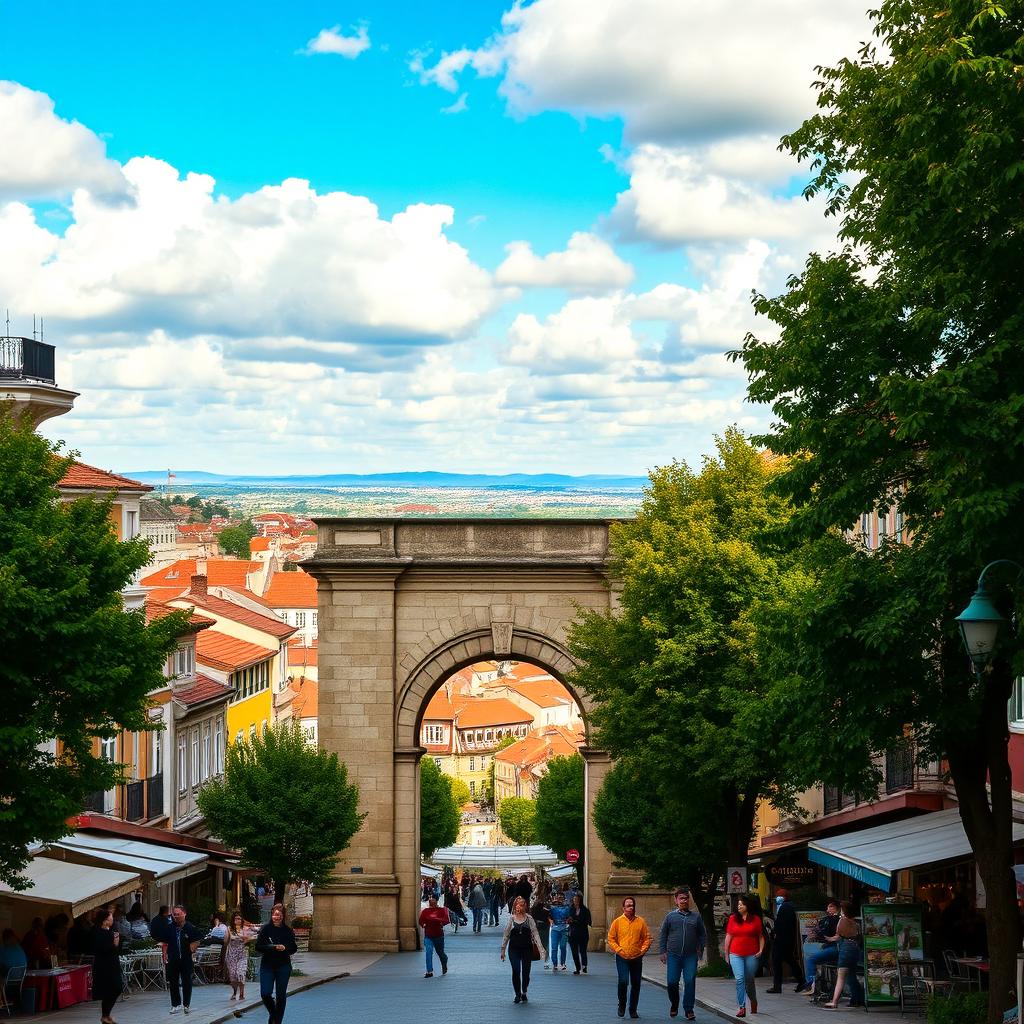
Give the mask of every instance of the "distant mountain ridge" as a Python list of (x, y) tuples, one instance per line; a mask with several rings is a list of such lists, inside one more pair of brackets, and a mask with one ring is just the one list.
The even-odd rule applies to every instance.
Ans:
[[(623, 476), (592, 474), (576, 476), (565, 474), (511, 474), (501, 475), (430, 472), (406, 472), (371, 474), (342, 473), (338, 474), (277, 476), (232, 475), (195, 471), (176, 470), (170, 484), (171, 488), (192, 485), (312, 486), (325, 487), (389, 486), (393, 487), (444, 488), (470, 487), (475, 488), (573, 488), (588, 489), (617, 488), (636, 489), (646, 485), (649, 479), (644, 476)], [(166, 471), (128, 471), (124, 475), (148, 484), (164, 484), (168, 483)]]

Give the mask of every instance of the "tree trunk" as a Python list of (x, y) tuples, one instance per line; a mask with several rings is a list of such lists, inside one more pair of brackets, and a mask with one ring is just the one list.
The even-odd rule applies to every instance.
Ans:
[(287, 883), (284, 879), (273, 879), (274, 891), (274, 902), (286, 905)]
[(1004, 1011), (1016, 1005), (1016, 956), (1020, 946), (1020, 930), (1013, 869), (1011, 776), (1008, 760), (1008, 741), (1007, 704), (1012, 688), (1012, 674), (1007, 662), (996, 662), (986, 676), (981, 697), (983, 704), (977, 734), (963, 736), (964, 742), (949, 754), (950, 773), (958, 796), (960, 813), (986, 893), (985, 915), (990, 959), (988, 1024), (1001, 1024)]
[(704, 922), (707, 933), (707, 961), (709, 965), (722, 962), (718, 930), (714, 915), (714, 900), (722, 877), (717, 873), (708, 878), (702, 878), (696, 875), (687, 880), (694, 902)]

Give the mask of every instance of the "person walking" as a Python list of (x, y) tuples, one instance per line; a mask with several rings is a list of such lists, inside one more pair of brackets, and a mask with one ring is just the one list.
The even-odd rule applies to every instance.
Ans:
[(556, 893), (553, 898), (549, 913), (551, 959), (553, 972), (566, 970), (566, 954), (568, 934), (568, 923), (571, 911), (564, 901), (562, 893)]
[(187, 921), (187, 909), (179, 904), (173, 907), (170, 919), (157, 917), (151, 924), (151, 931), (154, 938), (165, 946), (165, 968), (171, 1002), (171, 1013), (176, 1014), (181, 1007), (189, 1015), (192, 990), (193, 966), (193, 955), (202, 937), (202, 932)]
[(845, 983), (849, 983), (851, 995), (849, 1006), (854, 1007), (864, 1006), (864, 993), (857, 972), (861, 960), (860, 927), (854, 915), (854, 908), (850, 902), (844, 901), (841, 905), (841, 914), (834, 938), (838, 943), (837, 978), (835, 990), (831, 1001), (822, 1005), (832, 1009), (837, 1008)]
[(484, 893), (482, 883), (478, 882), (473, 886), (468, 899), (468, 906), (472, 913), (472, 929), (474, 933), (479, 933), (482, 929), (483, 913), (488, 904), (487, 896)]
[(432, 892), (428, 898), (428, 906), (422, 910), (419, 916), (419, 926), (423, 929), (424, 935), (425, 964), (426, 970), (424, 978), (433, 978), (433, 954), (437, 953), (442, 969), (442, 975), (448, 974), (448, 957), (445, 951), (444, 940), (444, 926), (451, 922), (448, 909), (438, 906), (437, 898)]
[(746, 1017), (745, 999), (749, 999), (751, 1014), (757, 1014), (758, 1008), (755, 979), (765, 941), (763, 922), (754, 897), (746, 895), (737, 898), (736, 909), (730, 916), (727, 923), (724, 950), (735, 977), (738, 1009), (736, 1017)]
[(549, 969), (548, 957), (550, 930), (550, 909), (538, 892), (537, 896), (529, 911), (535, 922), (545, 953), (545, 970)]
[(123, 989), (123, 980), (119, 957), (121, 936), (114, 926), (114, 914), (109, 910), (100, 910), (97, 920), (98, 925), (93, 935), (92, 994), (94, 999), (99, 997), (101, 1004), (101, 1024), (115, 1024), (111, 1016), (112, 1010)]
[(256, 938), (255, 950), (262, 955), (260, 970), (260, 986), (261, 998), (269, 1013), (268, 1024), (281, 1024), (285, 1011), (288, 983), (291, 973), (291, 956), (297, 952), (297, 946), (294, 931), (286, 924), (283, 904), (277, 903), (272, 906), (270, 922), (262, 927)]
[(617, 975), (618, 1017), (624, 1017), (626, 1010), (628, 993), (629, 1016), (633, 1019), (639, 1018), (638, 1007), (639, 993), (642, 977), (643, 957), (651, 946), (651, 936), (645, 920), (636, 914), (636, 902), (634, 897), (626, 897), (622, 902), (622, 914), (614, 919), (609, 928), (606, 939), (608, 947), (614, 952)]
[(681, 887), (674, 891), (675, 909), (668, 913), (662, 923), (659, 936), (659, 951), (661, 964), (667, 965), (666, 981), (670, 1005), (670, 1017), (678, 1016), (680, 996), (679, 985), (681, 976), (683, 981), (683, 1009), (686, 1020), (695, 1020), (695, 987), (698, 961), (703, 955), (707, 939), (705, 926), (701, 915), (692, 909), (689, 888)]
[(782, 992), (783, 967), (787, 964), (796, 983), (795, 992), (802, 992), (804, 988), (804, 980), (797, 961), (796, 951), (799, 932), (799, 926), (795, 906), (789, 898), (788, 890), (780, 889), (776, 895), (782, 899), (777, 905), (771, 951), (771, 959), (773, 974), (773, 985), (767, 991), (776, 995)]
[(227, 933), (224, 938), (224, 960), (226, 975), (232, 990), (232, 994), (229, 1001), (245, 999), (245, 983), (247, 974), (249, 953), (248, 946), (255, 938), (254, 934), (246, 925), (242, 914), (236, 911), (231, 917)]
[(505, 961), (507, 950), (512, 972), (512, 982), (515, 995), (514, 1004), (528, 1002), (527, 990), (529, 986), (532, 963), (534, 959), (547, 959), (547, 953), (540, 936), (535, 919), (529, 912), (526, 900), (521, 896), (516, 896), (504, 931), (500, 954), (500, 960)]
[(574, 964), (574, 975), (587, 974), (588, 958), (589, 930), (592, 924), (592, 918), (589, 910), (583, 902), (582, 893), (574, 892), (568, 924), (568, 942)]
[(500, 877), (493, 882), (490, 903), (490, 926), (498, 926), (500, 922), (500, 910), (505, 898), (505, 892), (504, 885)]
[(816, 940), (821, 943), (821, 948), (816, 952), (809, 953), (805, 958), (804, 993), (811, 997), (814, 993), (817, 968), (818, 964), (834, 964), (838, 962), (839, 942), (837, 931), (840, 915), (840, 905), (837, 900), (831, 899), (827, 902), (825, 915), (816, 923)]

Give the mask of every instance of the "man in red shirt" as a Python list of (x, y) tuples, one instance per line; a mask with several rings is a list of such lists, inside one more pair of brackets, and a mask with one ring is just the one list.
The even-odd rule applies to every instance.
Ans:
[(428, 906), (422, 910), (419, 919), (419, 924), (424, 932), (424, 942), (426, 965), (425, 979), (433, 977), (433, 954), (436, 950), (442, 967), (442, 975), (447, 974), (448, 970), (448, 958), (444, 949), (444, 928), (449, 922), (449, 913), (446, 908), (438, 907), (437, 897), (431, 893), (428, 900)]

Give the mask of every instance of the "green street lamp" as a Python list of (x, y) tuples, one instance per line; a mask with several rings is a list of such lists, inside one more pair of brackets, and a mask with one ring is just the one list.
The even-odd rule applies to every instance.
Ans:
[(977, 588), (968, 605), (955, 619), (959, 624), (962, 639), (976, 672), (980, 672), (990, 660), (994, 651), (999, 629), (1007, 621), (992, 602), (991, 595), (984, 579), (989, 570), (996, 566), (1007, 565), (1014, 567), (1024, 576), (1024, 567), (1011, 560), (998, 560), (992, 562), (983, 569), (978, 579)]

